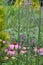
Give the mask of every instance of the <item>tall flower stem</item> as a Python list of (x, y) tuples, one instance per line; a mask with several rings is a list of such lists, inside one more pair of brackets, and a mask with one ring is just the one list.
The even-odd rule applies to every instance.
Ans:
[[(32, 17), (33, 9), (31, 8), (32, 4), (32, 0), (30, 2), (30, 7), (29, 5), (30, 9), (29, 13), (30, 11), (30, 15), (29, 26), (29, 35), (31, 33), (31, 29)], [(29, 38), (30, 40), (30, 65), (32, 65), (32, 52), (31, 41), (31, 37)]]
[[(17, 61), (17, 65), (19, 65), (19, 58), (20, 60), (19, 53), (19, 48), (20, 36), (20, 6), (19, 4), (18, 13), (18, 50)], [(20, 3), (20, 2), (19, 1), (19, 3)]]
[[(39, 22), (38, 26), (39, 30), (38, 37), (38, 45), (40, 48), (40, 44), (41, 38), (40, 38), (41, 26), (41, 4), (40, 7), (40, 13)], [(37, 55), (37, 59), (38, 61), (37, 65), (39, 65), (39, 55)]]
[(41, 38), (40, 38), (41, 26), (41, 4), (40, 7), (40, 11), (39, 16), (40, 14), (39, 20), (38, 29), (39, 27), (38, 39), (38, 43), (39, 47), (40, 45)]
[[(28, 43), (29, 35), (29, 4), (28, 6), (29, 2), (28, 2), (26, 9), (26, 13), (27, 13), (26, 19), (27, 23), (26, 22), (27, 26), (26, 29), (27, 41), (26, 42), (28, 47)], [(29, 63), (28, 58), (28, 50), (27, 48), (26, 60), (26, 65), (30, 64)]]

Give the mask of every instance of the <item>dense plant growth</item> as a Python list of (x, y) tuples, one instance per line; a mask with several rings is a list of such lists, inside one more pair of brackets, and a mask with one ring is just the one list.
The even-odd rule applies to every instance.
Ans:
[(43, 12), (42, 14), (41, 16), (41, 9), (40, 4), (40, 2), (38, 0), (34, 1), (36, 0), (29, 1), (31, 0), (23, 0), (25, 1), (21, 0), (20, 1), (16, 0), (15, 3), (11, 4), (12, 3), (8, 1), (10, 0), (6, 1), (8, 0), (0, 0), (0, 65), (43, 65), (43, 23), (41, 19), (41, 17), (42, 16), (43, 16)]

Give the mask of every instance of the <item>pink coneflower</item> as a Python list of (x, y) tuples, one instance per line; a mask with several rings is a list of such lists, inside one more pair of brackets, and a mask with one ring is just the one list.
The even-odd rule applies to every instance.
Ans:
[(14, 50), (12, 51), (9, 50), (7, 53), (7, 55), (9, 58), (14, 56), (15, 55), (19, 54), (18, 53), (18, 52)]
[(24, 54), (28, 51), (24, 50), (26, 51), (22, 50), (21, 50), (20, 54)]
[(26, 47), (23, 47), (20, 53), (21, 54), (25, 54), (27, 52)]
[(42, 55), (43, 55), (43, 48), (40, 48), (39, 50), (39, 54)]
[(17, 44), (13, 46), (16, 48), (14, 49), (18, 49), (19, 45)]
[(15, 56), (15, 51), (10, 51), (10, 49), (7, 53), (7, 55), (13, 56), (14, 54)]
[(18, 43), (14, 42), (11, 44), (13, 44), (15, 49), (18, 49), (19, 46)]
[(43, 48), (40, 48), (39, 51), (42, 52), (43, 52)]
[(15, 45), (18, 43), (16, 42), (11, 43), (14, 45)]
[(14, 45), (12, 43), (9, 47), (9, 50), (14, 50)]

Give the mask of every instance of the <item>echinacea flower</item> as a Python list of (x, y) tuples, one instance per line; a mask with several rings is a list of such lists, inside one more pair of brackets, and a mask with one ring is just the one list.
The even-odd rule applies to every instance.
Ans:
[(11, 43), (13, 44), (15, 49), (18, 49), (19, 45), (15, 42)]
[(39, 51), (42, 52), (43, 52), (43, 48), (40, 48)]
[(12, 43), (9, 47), (9, 50), (14, 50), (14, 45)]
[(11, 43), (14, 45), (15, 45), (18, 43), (16, 42)]
[(39, 51), (39, 53), (42, 57), (43, 53), (43, 48), (40, 48)]
[(15, 51), (10, 51), (10, 49), (7, 53), (7, 55), (13, 56), (15, 53)]
[(16, 48), (14, 49), (18, 49), (19, 45), (17, 44), (13, 46)]
[(21, 54), (25, 54), (27, 52), (26, 47), (23, 47), (20, 53)]
[(20, 54), (24, 54), (28, 51), (25, 50), (21, 50)]

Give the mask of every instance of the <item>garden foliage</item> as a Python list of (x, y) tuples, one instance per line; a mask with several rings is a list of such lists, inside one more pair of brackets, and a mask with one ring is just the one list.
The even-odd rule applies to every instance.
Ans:
[(3, 65), (43, 65), (43, 60), (42, 62), (43, 58), (43, 25), (41, 19), (41, 8), (39, 0), (20, 0), (12, 1), (15, 3), (11, 3), (11, 1), (9, 0), (0, 0), (0, 64)]

